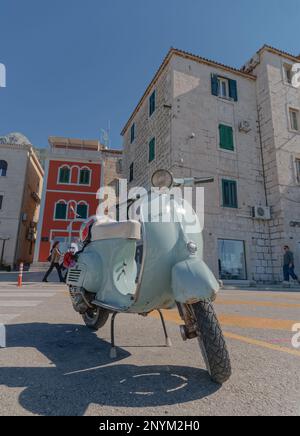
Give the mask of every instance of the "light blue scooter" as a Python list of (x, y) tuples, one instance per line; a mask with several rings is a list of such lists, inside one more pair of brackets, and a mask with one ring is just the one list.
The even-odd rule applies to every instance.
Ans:
[[(225, 382), (231, 377), (231, 368), (229, 356), (224, 338), (212, 304), (219, 290), (219, 284), (203, 260), (203, 244), (202, 231), (198, 217), (184, 199), (179, 200), (170, 196), (164, 199), (164, 190), (160, 189), (159, 193), (143, 198), (138, 197), (129, 202), (131, 208), (134, 203), (139, 214), (139, 220), (97, 222), (91, 221), (89, 227), (84, 229), (82, 240), (84, 248), (77, 256), (77, 263), (68, 273), (67, 280), (74, 309), (81, 314), (86, 325), (91, 329), (96, 331), (103, 327), (111, 314), (111, 338), (112, 342), (111, 357), (116, 358), (114, 327), (116, 315), (120, 313), (137, 314), (146, 316), (154, 311), (158, 311), (163, 327), (167, 346), (171, 345), (167, 332), (162, 310), (170, 310), (177, 306), (183, 324), (180, 329), (183, 340), (198, 338), (203, 357), (212, 380), (220, 384)], [(158, 188), (191, 185), (209, 182), (213, 179), (174, 179), (168, 171), (160, 170), (152, 176), (152, 185)]]

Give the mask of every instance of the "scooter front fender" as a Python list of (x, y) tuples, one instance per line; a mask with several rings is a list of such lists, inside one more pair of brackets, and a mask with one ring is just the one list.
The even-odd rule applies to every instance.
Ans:
[(192, 257), (175, 265), (172, 270), (172, 287), (175, 301), (182, 304), (192, 304), (206, 300), (214, 300), (220, 288), (220, 285), (211, 271), (202, 259), (196, 257)]

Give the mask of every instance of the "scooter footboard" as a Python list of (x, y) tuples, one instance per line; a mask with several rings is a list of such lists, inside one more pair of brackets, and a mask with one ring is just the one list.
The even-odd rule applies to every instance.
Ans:
[(172, 270), (172, 287), (175, 301), (184, 304), (193, 304), (205, 300), (214, 300), (220, 288), (219, 284), (215, 277), (204, 261), (198, 258), (190, 258), (175, 265)]

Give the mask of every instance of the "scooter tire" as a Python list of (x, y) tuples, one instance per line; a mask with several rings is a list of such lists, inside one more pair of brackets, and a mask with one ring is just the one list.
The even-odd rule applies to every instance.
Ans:
[(103, 327), (106, 323), (109, 317), (110, 312), (107, 310), (97, 307), (98, 308), (88, 310), (85, 314), (81, 315), (85, 323), (88, 328), (94, 331), (97, 331)]
[(199, 302), (192, 305), (193, 311), (200, 335), (198, 339), (201, 351), (209, 373), (212, 380), (216, 383), (221, 385), (228, 381), (231, 376), (232, 372), (230, 358), (227, 347), (222, 330), (213, 306), (211, 302)]

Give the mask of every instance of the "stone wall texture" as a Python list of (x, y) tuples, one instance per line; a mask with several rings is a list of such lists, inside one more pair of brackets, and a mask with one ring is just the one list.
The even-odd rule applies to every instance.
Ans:
[[(300, 134), (291, 131), (289, 125), (289, 107), (300, 108), (300, 91), (285, 83), (283, 71), (284, 57), (267, 52), (262, 52), (260, 62), (254, 71), (255, 79), (221, 68), (174, 55), (148, 95), (155, 89), (157, 96), (157, 108), (155, 113), (149, 118), (149, 101), (147, 97), (133, 119), (136, 127), (136, 140), (130, 144), (130, 125), (124, 135), (124, 176), (129, 179), (130, 164), (134, 162), (134, 179), (130, 186), (150, 186), (151, 176), (155, 169), (164, 168), (171, 170), (174, 175), (180, 177), (214, 177), (214, 183), (205, 188), (205, 225), (204, 230), (205, 260), (218, 276), (218, 239), (228, 239), (244, 241), (247, 267), (247, 279), (251, 281), (273, 282), (282, 280), (282, 249), (284, 244), (289, 244), (295, 253), (300, 267), (300, 227), (291, 227), (291, 222), (300, 221), (300, 206), (299, 183), (296, 176), (295, 159), (300, 158)], [(225, 100), (211, 94), (211, 74), (215, 74), (237, 81), (238, 101)], [(222, 204), (222, 179), (236, 180), (238, 188), (238, 209), (224, 208)], [(234, 151), (223, 151), (219, 145), (219, 123), (234, 127)], [(253, 206), (271, 206), (272, 219), (268, 221), (254, 219), (252, 214)], [(152, 137), (156, 137), (156, 156), (154, 162), (148, 163), (148, 144)], [(247, 133), (239, 130), (241, 121), (248, 121), (252, 129)]]

